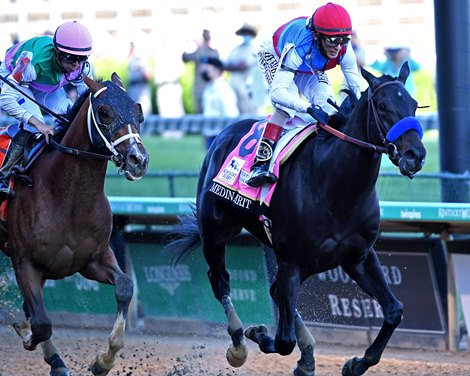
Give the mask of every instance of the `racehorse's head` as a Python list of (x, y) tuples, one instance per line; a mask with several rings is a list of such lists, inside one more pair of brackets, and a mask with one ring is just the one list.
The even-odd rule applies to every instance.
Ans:
[[(367, 95), (368, 107), (368, 121), (374, 121), (378, 130), (377, 141), (387, 146), (389, 158), (399, 169), (402, 174), (411, 178), (424, 166), (426, 151), (422, 142), (423, 130), (415, 115), (418, 104), (410, 95), (404, 85), (410, 73), (409, 64), (405, 62), (401, 68), (398, 77), (393, 77), (386, 75), (378, 78), (361, 67), (362, 74), (369, 84)], [(368, 129), (369, 134), (373, 133)]]
[(147, 171), (149, 157), (140, 137), (140, 125), (144, 120), (141, 106), (128, 96), (118, 75), (113, 73), (110, 81), (99, 83), (85, 77), (85, 82), (90, 90), (90, 104), (88, 112), (88, 132), (95, 151), (108, 154), (115, 164), (128, 180), (137, 180), (143, 177)]

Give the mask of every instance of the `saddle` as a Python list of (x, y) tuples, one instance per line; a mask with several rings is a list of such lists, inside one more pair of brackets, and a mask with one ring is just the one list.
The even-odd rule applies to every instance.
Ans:
[[(276, 187), (277, 183), (270, 185), (264, 185), (260, 187), (251, 187), (246, 184), (250, 171), (255, 159), (257, 147), (266, 124), (268, 120), (265, 120), (254, 123), (250, 130), (239, 142), (237, 146), (228, 156), (212, 182), (210, 192), (232, 203), (235, 207), (254, 214), (260, 214), (267, 215), (271, 198)], [(294, 118), (290, 125), (289, 129), (284, 132), (277, 145), (270, 163), (270, 171), (279, 176), (280, 166), (291, 156), (295, 149), (311, 135), (315, 133), (317, 129), (316, 124), (310, 124), (299, 118)]]
[(12, 176), (19, 179), (28, 186), (32, 186), (33, 182), (28, 172), (36, 159), (41, 153), (46, 143), (44, 135), (37, 133), (33, 133), (23, 130), (20, 124), (16, 123), (0, 129), (0, 164), (2, 167), (13, 139), (16, 143), (24, 147), (23, 156), (19, 161), (19, 162), (12, 166), (8, 172), (2, 174), (1, 178), (6, 179), (10, 179)]

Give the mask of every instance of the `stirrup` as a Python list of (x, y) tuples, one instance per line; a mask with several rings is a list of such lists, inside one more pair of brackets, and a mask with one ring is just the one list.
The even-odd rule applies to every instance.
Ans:
[(277, 182), (278, 178), (273, 174), (269, 170), (269, 165), (268, 163), (254, 168), (253, 169), (246, 183), (248, 185), (255, 188), (260, 186), (264, 184), (273, 184)]

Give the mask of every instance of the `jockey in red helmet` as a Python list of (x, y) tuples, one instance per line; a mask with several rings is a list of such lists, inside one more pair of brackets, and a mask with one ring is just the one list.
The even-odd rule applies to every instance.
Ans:
[(359, 97), (361, 92), (368, 86), (359, 73), (355, 54), (349, 43), (352, 32), (352, 23), (348, 12), (341, 6), (330, 2), (317, 9), (311, 17), (300, 17), (292, 20), (279, 27), (270, 38), (262, 43), (258, 56), (259, 65), (264, 72), (268, 84), (272, 102), (275, 110), (266, 126), (251, 173), (246, 183), (254, 187), (267, 183), (271, 184), (277, 181), (277, 177), (269, 171), (269, 165), (274, 147), (280, 137), (284, 125), (296, 114), (310, 113), (326, 124), (329, 116), (337, 110), (326, 101), (330, 98), (336, 100), (325, 71), (340, 65), (349, 89)]
[[(45, 123), (40, 107), (28, 98), (24, 93), (55, 113), (64, 113), (72, 103), (64, 89), (65, 85), (70, 83), (76, 86), (79, 95), (88, 88), (83, 81), (84, 74), (92, 78), (91, 67), (87, 60), (92, 51), (92, 38), (90, 32), (82, 25), (75, 21), (65, 23), (59, 26), (53, 36), (41, 36), (17, 43), (7, 50), (4, 61), (0, 64), (0, 75), (9, 82), (0, 81), (0, 108), (21, 124), (20, 131), (16, 134), (11, 134), (12, 141), (0, 173), (6, 173), (19, 160), (23, 153), (25, 133), (41, 133), (48, 137), (54, 134), (54, 129)], [(5, 181), (0, 179), (0, 198), (10, 193)], [(22, 93), (15, 88), (21, 89)]]

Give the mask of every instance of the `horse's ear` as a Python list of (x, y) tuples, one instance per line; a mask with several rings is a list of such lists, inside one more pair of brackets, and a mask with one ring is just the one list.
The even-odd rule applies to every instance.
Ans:
[(399, 81), (401, 81), (404, 85), (408, 77), (410, 73), (410, 69), (409, 66), (408, 61), (405, 61), (401, 67), (400, 69), (399, 76), (397, 77)]
[(125, 90), (125, 89), (124, 85), (122, 81), (116, 72), (113, 72), (111, 76), (112, 82), (113, 82), (119, 86), (123, 89)]
[(83, 77), (85, 83), (88, 87), (92, 93), (94, 93), (104, 86), (94, 81), (88, 77), (86, 76)]
[(361, 66), (360, 68), (361, 72), (361, 73), (364, 78), (368, 83), (370, 88), (373, 90), (379, 85), (379, 79), (372, 74)]

